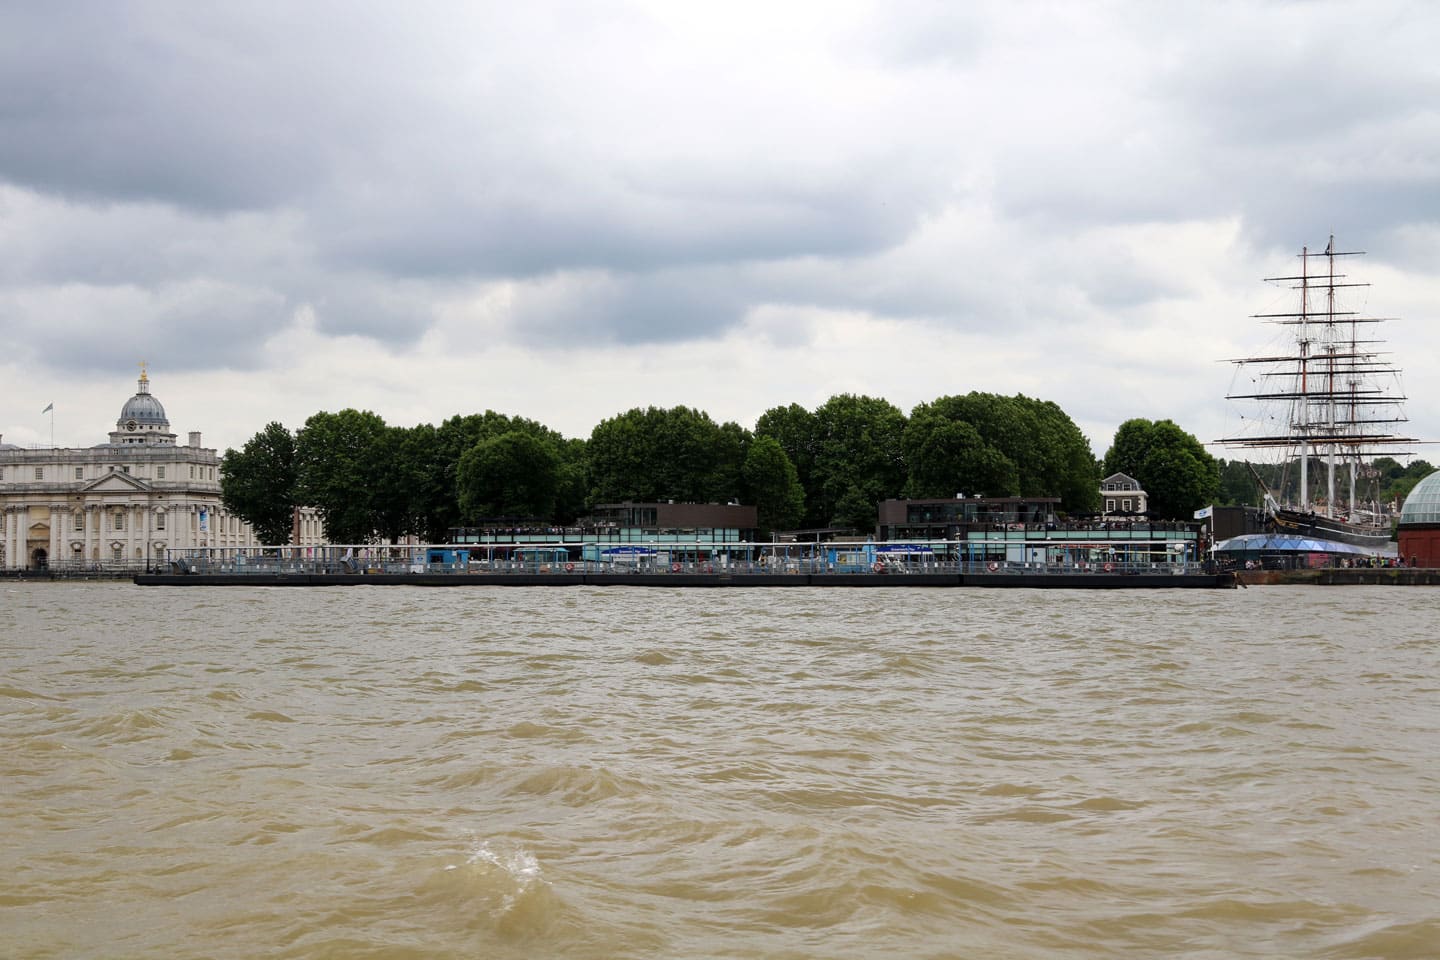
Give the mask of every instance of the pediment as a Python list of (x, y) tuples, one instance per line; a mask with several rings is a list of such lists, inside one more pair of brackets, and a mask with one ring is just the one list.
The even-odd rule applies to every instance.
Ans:
[(150, 485), (146, 482), (123, 472), (115, 471), (87, 483), (80, 488), (83, 493), (99, 493), (145, 491), (150, 489)]

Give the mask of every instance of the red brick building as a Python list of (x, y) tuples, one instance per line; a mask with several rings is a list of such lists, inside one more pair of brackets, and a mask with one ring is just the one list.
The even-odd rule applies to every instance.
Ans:
[(1399, 555), (1403, 563), (1426, 567), (1440, 567), (1440, 470), (1422, 479), (1413, 489), (1403, 505), (1398, 527)]

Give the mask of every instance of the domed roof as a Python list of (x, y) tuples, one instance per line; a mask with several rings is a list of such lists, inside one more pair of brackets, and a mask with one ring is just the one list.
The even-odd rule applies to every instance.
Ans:
[(123, 407), (119, 419), (124, 422), (133, 419), (141, 423), (168, 423), (163, 406), (154, 396), (147, 393), (137, 393), (128, 400)]
[(117, 422), (122, 426), (133, 420), (138, 426), (155, 425), (168, 427), (168, 420), (162, 404), (149, 391), (148, 374), (142, 373), (138, 385), (138, 391), (124, 404)]
[(109, 436), (109, 445), (172, 445), (176, 436), (172, 433), (163, 405), (151, 394), (148, 376), (142, 369), (137, 391), (123, 406), (114, 431)]
[(1440, 523), (1440, 470), (1422, 479), (1412, 490), (1406, 498), (1399, 521), (1401, 526), (1411, 524)]

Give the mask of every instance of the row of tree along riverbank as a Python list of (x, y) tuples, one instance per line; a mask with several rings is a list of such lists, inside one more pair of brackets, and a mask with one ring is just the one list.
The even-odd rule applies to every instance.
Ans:
[(492, 412), (451, 417), (438, 426), (391, 427), (375, 413), (353, 410), (315, 413), (297, 432), (272, 422), (238, 450), (226, 450), (221, 468), (226, 507), (251, 523), (264, 543), (288, 543), (295, 505), (317, 507), (331, 542), (370, 542), (412, 536), (427, 542), (443, 541), (452, 529), (496, 517), (569, 524), (596, 504), (630, 501), (741, 502), (757, 506), (762, 534), (781, 529), (835, 527), (865, 532), (874, 528), (877, 502), (889, 498), (970, 495), (1060, 497), (1063, 511), (1086, 514), (1098, 508), (1100, 476), (1121, 471), (1143, 480), (1156, 515), (1186, 517), (1219, 489), (1219, 467), (1196, 439), (1169, 421), (1132, 420), (1123, 425), (1106, 460), (1098, 461), (1074, 421), (1053, 402), (972, 392), (920, 404), (907, 416), (886, 400), (842, 393), (812, 411), (795, 404), (765, 411), (752, 429), (713, 421), (705, 412), (687, 407), (633, 409), (600, 422), (587, 439), (568, 439), (535, 420)]

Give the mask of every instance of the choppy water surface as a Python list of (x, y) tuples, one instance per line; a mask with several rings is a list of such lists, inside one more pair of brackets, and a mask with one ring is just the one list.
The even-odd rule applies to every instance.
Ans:
[(1440, 687), (1434, 622), (1440, 594), (1424, 588), (1300, 588), (1122, 593), (949, 590), (654, 590), (635, 588), (500, 588), (164, 589), (115, 584), (0, 584), (0, 786), (0, 954), (9, 957), (573, 958), (660, 957), (804, 958), (1431, 957), (1440, 954)]

